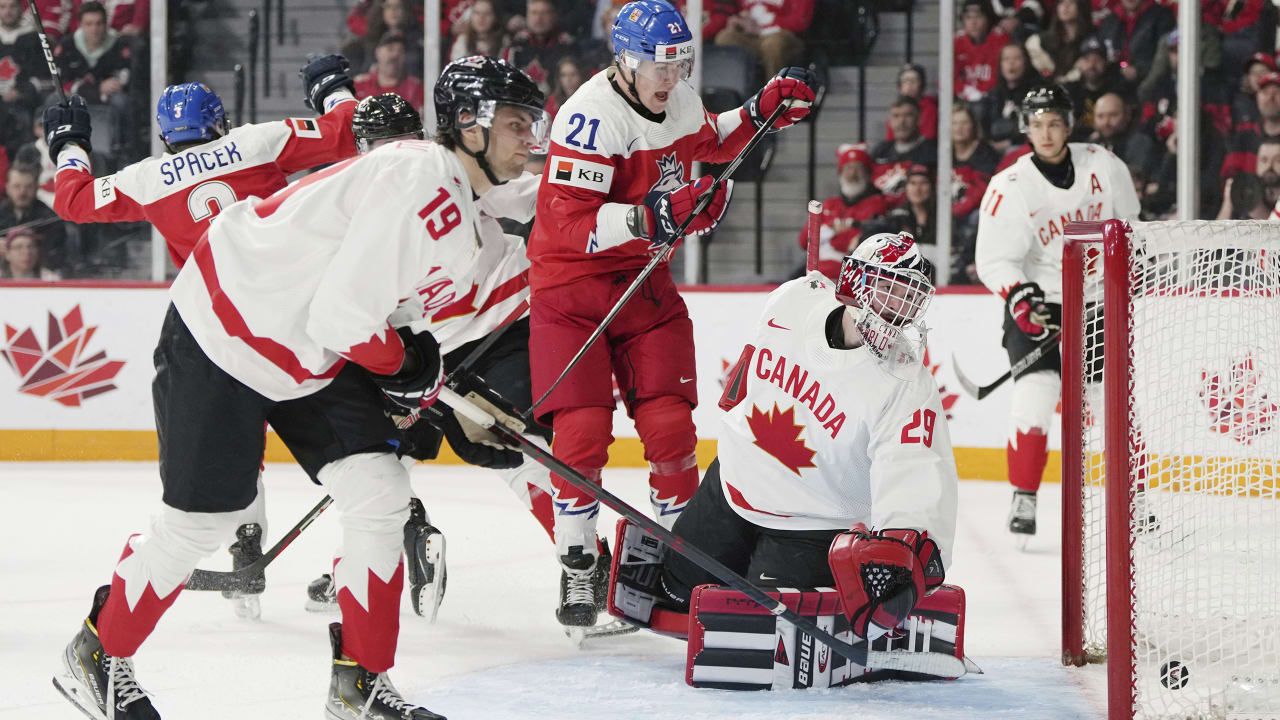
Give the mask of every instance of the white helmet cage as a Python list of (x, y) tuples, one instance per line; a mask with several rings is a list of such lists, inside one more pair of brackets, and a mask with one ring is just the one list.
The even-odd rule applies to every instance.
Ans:
[[(930, 279), (931, 265), (921, 255), (912, 235), (906, 232), (876, 234), (861, 242), (855, 250), (844, 258), (835, 293), (839, 300), (857, 310), (856, 327), (868, 349), (879, 358), (918, 360), (922, 358), (924, 329), (921, 321), (935, 293), (935, 287)], [(909, 358), (902, 357), (903, 352), (909, 353)]]

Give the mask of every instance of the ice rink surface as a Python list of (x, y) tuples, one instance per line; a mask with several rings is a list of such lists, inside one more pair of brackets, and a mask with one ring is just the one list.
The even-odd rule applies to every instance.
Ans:
[[(391, 677), (405, 696), (455, 720), (502, 718), (585, 720), (640, 718), (811, 719), (1102, 718), (1102, 669), (1066, 669), (1059, 664), (1059, 485), (1046, 485), (1040, 495), (1040, 531), (1025, 553), (1016, 551), (1004, 526), (1011, 490), (1003, 483), (962, 481), (955, 558), (946, 580), (966, 588), (968, 605), (965, 651), (987, 672), (951, 682), (884, 682), (828, 690), (742, 693), (692, 689), (683, 683), (685, 645), (678, 641), (645, 633), (597, 640), (580, 650), (568, 643), (553, 616), (559, 575), (549, 540), (497, 476), (479, 468), (418, 465), (413, 484), (448, 543), (448, 589), (435, 626), (415, 616), (405, 598), (398, 656)], [(7, 510), (0, 524), (0, 667), (6, 691), (0, 699), (0, 718), (71, 720), (84, 717), (52, 688), (50, 679), (60, 666), (60, 653), (88, 611), (93, 589), (107, 581), (129, 533), (144, 531), (159, 505), (160, 487), (155, 464), (0, 464), (0, 492)], [(166, 720), (320, 718), (328, 681), (329, 653), (326, 624), (337, 617), (305, 612), (305, 585), (327, 569), (340, 532), (334, 515), (323, 515), (269, 569), (261, 621), (240, 620), (218, 593), (185, 592), (135, 658), (139, 680)], [(266, 470), (269, 546), (324, 495), (295, 466), (275, 463)], [(605, 485), (638, 507), (648, 510), (646, 474), (625, 468), (606, 472)], [(230, 559), (221, 552), (202, 567), (227, 568)], [(606, 510), (600, 526), (612, 530), (614, 516)]]

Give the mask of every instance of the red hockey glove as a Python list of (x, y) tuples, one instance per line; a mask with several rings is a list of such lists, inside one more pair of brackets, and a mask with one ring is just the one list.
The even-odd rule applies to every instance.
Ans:
[(438, 343), (429, 332), (414, 333), (406, 328), (398, 328), (398, 332), (404, 345), (404, 358), (398, 371), (392, 375), (370, 374), (373, 380), (388, 398), (398, 405), (415, 411), (425, 408), (435, 402), (443, 383), (443, 363)]
[[(694, 210), (701, 196), (713, 187), (714, 177), (705, 175), (695, 181), (666, 192), (655, 190), (649, 192), (644, 198), (652, 247), (671, 246), (678, 240), (677, 229)], [(728, 180), (716, 187), (710, 202), (704, 210), (695, 217), (685, 230), (687, 235), (698, 235), (713, 230), (727, 208), (732, 192), (733, 180)]]
[(830, 548), (828, 560), (853, 633), (863, 639), (874, 639), (893, 629), (905, 619), (927, 589), (941, 585), (945, 576), (938, 545), (925, 532), (903, 529), (868, 531), (864, 524), (859, 523), (848, 532), (837, 535)]
[(781, 102), (787, 99), (793, 99), (789, 109), (782, 114), (770, 130), (771, 133), (800, 121), (810, 112), (810, 104), (816, 99), (813, 87), (817, 85), (817, 78), (805, 68), (792, 66), (783, 69), (746, 103), (745, 107), (752, 122), (757, 129), (763, 126)]
[(1015, 324), (1021, 332), (1033, 341), (1043, 340), (1053, 330), (1059, 329), (1061, 325), (1061, 305), (1045, 303), (1043, 290), (1035, 283), (1022, 283), (1011, 288), (1006, 298), (1006, 309)]

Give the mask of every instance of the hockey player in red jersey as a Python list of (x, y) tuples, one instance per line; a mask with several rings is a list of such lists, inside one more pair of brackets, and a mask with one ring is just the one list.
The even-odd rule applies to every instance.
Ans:
[(430, 406), (442, 387), (440, 344), (428, 333), (396, 332), (389, 321), (401, 298), (434, 290), (462, 295), (476, 277), (478, 253), (476, 198), (521, 173), (528, 154), (545, 147), (546, 118), (536, 86), (526, 75), (489, 58), (465, 58), (444, 68), (435, 90), (450, 97), (453, 110), (442, 119), (441, 143), (404, 140), (322, 170), (263, 199), (251, 198), (224, 208), (177, 276), (157, 349), (153, 392), (159, 438), (164, 507), (148, 533), (129, 537), (109, 583), (97, 590), (88, 616), (64, 652), (64, 671), (54, 679), (59, 690), (89, 716), (149, 720), (160, 716), (136, 680), (131, 658), (178, 596), (195, 565), (215, 550), (239, 511), (252, 501), (268, 420), (311, 479), (326, 486), (344, 530), (342, 555), (333, 564), (343, 622), (329, 626), (333, 660), (325, 712), (330, 720), (384, 719), (435, 720), (441, 716), (406, 702), (386, 676), (395, 659), (404, 571), (401, 551), (410, 495), (408, 475), (393, 451), (397, 430), (383, 410), (387, 399), (413, 412)]
[[(975, 262), (980, 280), (1004, 300), (1003, 343), (1012, 366), (1061, 326), (1063, 239), (1068, 222), (1137, 218), (1140, 206), (1126, 165), (1106, 148), (1095, 144), (1066, 142), (1073, 126), (1073, 105), (1065, 87), (1050, 85), (1031, 89), (1020, 103), (1020, 126), (1029, 138), (1032, 151), (992, 178), (980, 206)], [(1036, 531), (1036, 496), (1047, 459), (1049, 426), (1061, 391), (1061, 358), (1056, 346), (1014, 379), (1007, 450), (1008, 478), (1014, 489), (1008, 528), (1022, 547)]]
[[(733, 158), (784, 100), (793, 103), (775, 123), (775, 130), (802, 120), (813, 97), (810, 74), (802, 68), (785, 68), (741, 108), (716, 115), (708, 114), (687, 80), (694, 61), (693, 38), (682, 15), (666, 0), (640, 0), (623, 5), (612, 26), (613, 65), (588, 80), (557, 113), (528, 251), (531, 262), (531, 358), (535, 399), (545, 394), (573, 356), (655, 252), (664, 252), (680, 240), (674, 230), (692, 213), (700, 196), (714, 186), (710, 175), (689, 182), (693, 161), (725, 162)], [(690, 412), (696, 403), (692, 325), (666, 265), (659, 267), (578, 364), (536, 411), (538, 419), (553, 425), (555, 455), (598, 483), (612, 439), (613, 375), (640, 435), (650, 467), (651, 502), (658, 520), (670, 526), (696, 488), (695, 430)], [(568, 626), (593, 625), (598, 610), (590, 582), (596, 562), (595, 531), (598, 503), (555, 476), (557, 554), (563, 569), (558, 620)], [(732, 186), (727, 182), (686, 228), (690, 235), (713, 230), (728, 204)]]
[(157, 120), (167, 152), (157, 157), (145, 159), (101, 179), (93, 177), (90, 156), (91, 119), (82, 97), (47, 108), (43, 119), (50, 156), (56, 167), (54, 210), (64, 219), (78, 223), (148, 221), (161, 232), (175, 266), (180, 269), (215, 215), (235, 202), (252, 196), (265, 197), (284, 187), (290, 174), (351, 157), (357, 152), (350, 127), (355, 100), (345, 58), (339, 55), (316, 56), (300, 71), (306, 87), (308, 107), (324, 114), (319, 118), (293, 118), (230, 129), (220, 98), (203, 83), (191, 82), (167, 87), (157, 102)]

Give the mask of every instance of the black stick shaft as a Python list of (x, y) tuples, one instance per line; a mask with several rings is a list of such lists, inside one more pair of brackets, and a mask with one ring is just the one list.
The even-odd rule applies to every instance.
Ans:
[(44, 25), (35, 0), (28, 0), (28, 5), (34, 20), (38, 36), (40, 40), (43, 52), (57, 90), (63, 102), (68, 101), (59, 70), (55, 61), (49, 39), (44, 29)]

